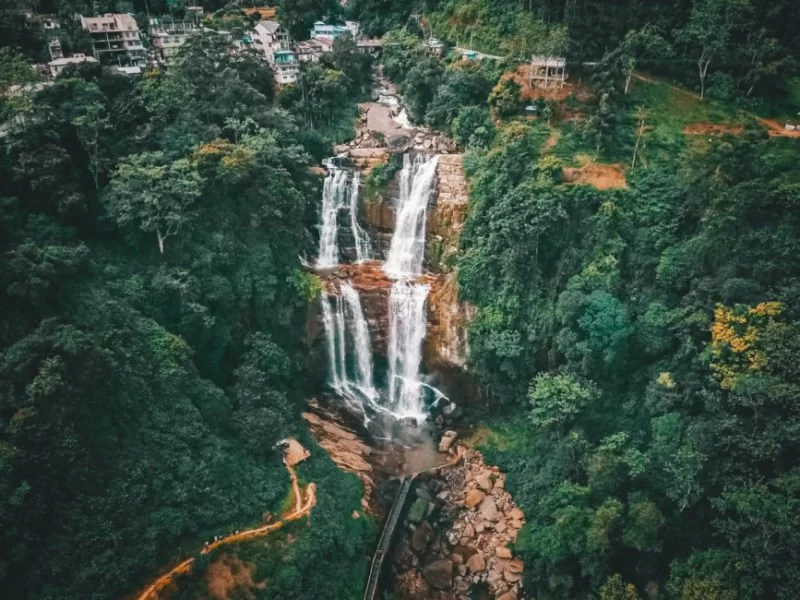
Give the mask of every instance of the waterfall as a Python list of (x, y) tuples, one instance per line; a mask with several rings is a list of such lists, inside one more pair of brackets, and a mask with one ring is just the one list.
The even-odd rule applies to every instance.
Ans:
[(400, 196), (398, 203), (395, 229), (384, 269), (393, 279), (411, 275), (421, 274), (425, 248), (426, 209), (434, 187), (438, 157), (411, 161), (406, 155), (401, 175)]
[(430, 286), (411, 282), (408, 278), (422, 273), (425, 245), (425, 232), (426, 210), (435, 182), (438, 157), (427, 158), (421, 155), (412, 162), (406, 154), (402, 171), (395, 229), (384, 270), (394, 281), (390, 292), (389, 305), (389, 402), (392, 410), (403, 416), (425, 417), (422, 402), (423, 385), (420, 379), (420, 368), (422, 360), (422, 349), (427, 323), (426, 302)]
[[(358, 293), (350, 281), (339, 281), (339, 295), (324, 294), (322, 300), (322, 317), (326, 335), (330, 369), (330, 384), (334, 391), (351, 409), (362, 412), (366, 424), (369, 420), (367, 411), (388, 413), (398, 418), (411, 417), (424, 421), (423, 392), (429, 387), (436, 395), (437, 401), (445, 397), (441, 392), (421, 381), (422, 349), (426, 332), (428, 285), (413, 280), (422, 273), (426, 241), (426, 212), (435, 184), (438, 157), (419, 155), (414, 160), (406, 153), (400, 179), (400, 189), (396, 207), (396, 225), (383, 271), (393, 280), (389, 295), (388, 369), (388, 400), (382, 402), (374, 383), (370, 333)], [(328, 164), (328, 174), (324, 183), (320, 223), (320, 246), (316, 267), (321, 268), (337, 267), (341, 255), (338, 244), (339, 213), (347, 208), (355, 249), (356, 262), (360, 263), (371, 258), (370, 237), (358, 222), (360, 173)]]
[(329, 161), (325, 164), (329, 171), (324, 181), (320, 219), (320, 242), (318, 258), (315, 267), (322, 269), (332, 268), (339, 264), (339, 248), (338, 243), (339, 225), (338, 220), (339, 212), (345, 208), (349, 208), (350, 224), (354, 240), (357, 259), (359, 263), (370, 258), (371, 254), (371, 247), (368, 235), (358, 222), (358, 206), (360, 182), (360, 173), (336, 167)]
[(339, 253), (337, 241), (338, 233), (338, 212), (342, 208), (347, 184), (347, 172), (328, 164), (329, 171), (324, 181), (322, 200), (320, 234), (320, 244), (318, 258), (316, 264), (317, 268), (329, 268), (337, 265), (339, 260)]
[(355, 354), (355, 374), (354, 381), (359, 390), (368, 398), (373, 399), (378, 396), (373, 384), (372, 351), (368, 325), (362, 309), (359, 295), (349, 282), (343, 282), (340, 286), (341, 293), (345, 303), (347, 315), (352, 326), (353, 347)]
[[(323, 324), (327, 340), (331, 380), (331, 386), (338, 395), (353, 403), (360, 405), (362, 409), (364, 400), (374, 405), (378, 397), (378, 393), (373, 384), (372, 352), (368, 325), (361, 306), (359, 295), (349, 282), (341, 282), (340, 287), (341, 296), (324, 294), (322, 301)], [(352, 349), (352, 355), (348, 354), (348, 349)], [(347, 368), (352, 364), (352, 369)]]
[(425, 336), (427, 323), (426, 304), (429, 286), (422, 284), (415, 284), (405, 280), (398, 280), (392, 284), (389, 302), (389, 315), (390, 327), (388, 357), (389, 361), (389, 399), (390, 409), (400, 416), (425, 417), (421, 402), (422, 385), (419, 379), (419, 371), (422, 359), (422, 344)]
[(360, 225), (358, 219), (360, 180), (360, 171), (354, 171), (350, 185), (349, 200), (350, 223), (355, 245), (357, 263), (361, 263), (371, 258), (371, 246), (368, 234)]

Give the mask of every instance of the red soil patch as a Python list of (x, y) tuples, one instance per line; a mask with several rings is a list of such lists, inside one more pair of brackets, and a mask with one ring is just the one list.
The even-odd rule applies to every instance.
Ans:
[(590, 162), (578, 168), (568, 167), (564, 167), (563, 172), (564, 178), (567, 183), (579, 184), (589, 184), (600, 190), (615, 189), (623, 189), (627, 187), (624, 172), (621, 164), (602, 164)]
[(743, 126), (739, 125), (730, 125), (715, 123), (707, 123), (701, 122), (699, 123), (693, 123), (687, 126), (683, 129), (683, 133), (689, 135), (702, 135), (725, 134), (740, 135), (743, 130)]
[(530, 64), (524, 64), (518, 66), (517, 70), (513, 72), (504, 74), (502, 78), (513, 78), (521, 87), (521, 99), (528, 101), (540, 98), (555, 100), (559, 102), (565, 100), (568, 96), (572, 95), (580, 101), (585, 101), (589, 99), (593, 96), (593, 91), (579, 81), (571, 80), (568, 78), (563, 87), (555, 86), (544, 88), (530, 85)]
[(790, 130), (786, 130), (784, 126), (774, 119), (758, 118), (758, 122), (768, 130), (768, 134), (772, 137), (783, 137), (800, 138), (800, 129)]
[(210, 595), (221, 600), (228, 600), (233, 597), (238, 598), (245, 598), (249, 600), (255, 600), (254, 589), (264, 589), (267, 584), (263, 582), (256, 584), (253, 580), (253, 574), (256, 568), (254, 564), (242, 562), (238, 557), (223, 554), (220, 558), (211, 563), (206, 570), (206, 580)]

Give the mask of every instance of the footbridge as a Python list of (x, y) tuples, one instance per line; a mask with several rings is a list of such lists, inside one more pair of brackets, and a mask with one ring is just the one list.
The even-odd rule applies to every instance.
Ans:
[(395, 531), (407, 502), (416, 475), (410, 475), (403, 479), (394, 500), (385, 524), (375, 552), (373, 558), (367, 584), (364, 595), (364, 600), (374, 600), (377, 593), (378, 587), (383, 569), (384, 559), (390, 550)]

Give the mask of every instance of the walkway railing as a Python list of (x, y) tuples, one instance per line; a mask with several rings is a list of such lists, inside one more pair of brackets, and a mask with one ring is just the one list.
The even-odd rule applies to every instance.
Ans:
[(382, 571), (384, 560), (390, 549), (395, 529), (398, 523), (416, 475), (412, 475), (404, 478), (396, 495), (373, 558), (363, 600), (373, 600), (377, 591)]

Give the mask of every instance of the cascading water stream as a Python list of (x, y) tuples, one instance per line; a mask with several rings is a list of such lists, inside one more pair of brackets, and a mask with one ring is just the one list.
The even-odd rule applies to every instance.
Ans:
[(357, 262), (361, 263), (371, 257), (371, 246), (368, 235), (358, 222), (358, 205), (360, 182), (360, 173), (337, 167), (329, 161), (325, 164), (329, 172), (324, 181), (322, 203), (320, 218), (320, 241), (318, 257), (315, 266), (320, 269), (326, 269), (334, 267), (339, 264), (340, 253), (338, 242), (339, 227), (338, 220), (340, 210), (349, 208), (350, 226), (354, 240)]
[(357, 263), (361, 263), (371, 258), (371, 246), (369, 237), (366, 231), (360, 225), (358, 219), (360, 180), (360, 172), (354, 170), (350, 184), (349, 201), (350, 227), (353, 235), (356, 254), (356, 259)]
[[(324, 294), (322, 301), (323, 323), (327, 340), (332, 387), (339, 397), (343, 397), (348, 404), (364, 413), (364, 401), (368, 403), (374, 408), (378, 408), (377, 402), (379, 395), (374, 385), (373, 378), (372, 353), (368, 325), (362, 309), (358, 294), (349, 282), (341, 282), (339, 295)], [(353, 350), (354, 360), (348, 361), (348, 348)], [(352, 361), (352, 369), (348, 364)]]
[(422, 385), (419, 379), (419, 373), (422, 360), (422, 345), (426, 331), (426, 303), (429, 290), (429, 286), (422, 284), (415, 284), (405, 280), (400, 280), (393, 283), (389, 300), (389, 310), (390, 328), (388, 353), (389, 365), (389, 401), (390, 409), (401, 417), (408, 416), (424, 420), (424, 412), (421, 401)]
[(421, 274), (425, 248), (426, 222), (427, 206), (434, 187), (438, 160), (436, 156), (426, 159), (420, 155), (413, 163), (406, 154), (401, 175), (400, 197), (398, 202), (396, 224), (384, 270), (393, 280)]
[(391, 410), (403, 416), (412, 416), (418, 419), (424, 418), (422, 399), (423, 384), (420, 380), (420, 368), (422, 360), (422, 345), (425, 336), (427, 323), (426, 303), (430, 286), (411, 282), (410, 278), (421, 274), (425, 248), (425, 223), (428, 203), (435, 184), (437, 157), (427, 158), (420, 155), (414, 162), (406, 154), (402, 173), (395, 230), (384, 270), (395, 281), (392, 286), (389, 301), (389, 401)]
[[(396, 225), (383, 271), (393, 280), (389, 296), (388, 385), (388, 400), (383, 404), (374, 383), (370, 332), (361, 304), (359, 294), (349, 281), (340, 281), (338, 295), (324, 294), (322, 301), (322, 316), (327, 340), (332, 388), (350, 407), (362, 413), (366, 424), (369, 420), (366, 409), (387, 413), (398, 418), (412, 417), (424, 421), (423, 393), (427, 387), (433, 390), (438, 401), (445, 396), (421, 380), (422, 347), (426, 332), (428, 285), (414, 282), (415, 277), (422, 275), (425, 245), (427, 207), (434, 189), (438, 158), (419, 155), (413, 160), (405, 154), (396, 211)], [(325, 269), (337, 266), (339, 262), (339, 213), (347, 208), (355, 249), (356, 261), (360, 263), (370, 258), (371, 251), (369, 237), (358, 221), (360, 173), (329, 164), (323, 191), (320, 233), (320, 248), (316, 267)]]

